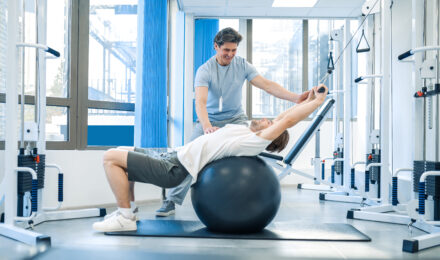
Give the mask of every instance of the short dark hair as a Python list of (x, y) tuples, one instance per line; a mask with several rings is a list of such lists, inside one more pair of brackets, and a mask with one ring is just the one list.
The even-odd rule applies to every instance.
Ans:
[(287, 130), (284, 130), (282, 134), (272, 141), (266, 149), (267, 151), (272, 152), (280, 152), (287, 146), (289, 139), (289, 132), (288, 134)]
[(217, 33), (214, 39), (214, 43), (216, 43), (219, 47), (223, 45), (226, 42), (236, 43), (237, 45), (241, 42), (242, 38), (242, 37), (237, 31), (230, 27), (228, 27), (223, 29)]

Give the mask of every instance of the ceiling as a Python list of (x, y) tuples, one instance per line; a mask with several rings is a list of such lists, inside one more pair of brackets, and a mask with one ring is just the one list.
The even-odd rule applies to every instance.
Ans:
[(177, 0), (179, 4), (180, 9), (186, 13), (193, 14), (197, 17), (299, 17), (330, 18), (357, 17), (361, 15), (361, 8), (365, 0), (318, 0), (314, 7), (308, 8), (272, 7), (273, 0)]

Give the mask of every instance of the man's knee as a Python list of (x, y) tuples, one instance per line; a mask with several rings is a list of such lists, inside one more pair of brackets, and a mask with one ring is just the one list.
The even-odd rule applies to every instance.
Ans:
[(119, 146), (115, 149), (121, 150), (134, 151), (134, 147), (126, 146)]
[(103, 164), (104, 166), (115, 165), (119, 165), (123, 155), (120, 150), (113, 148), (111, 149), (110, 149), (105, 152), (104, 153), (103, 160)]

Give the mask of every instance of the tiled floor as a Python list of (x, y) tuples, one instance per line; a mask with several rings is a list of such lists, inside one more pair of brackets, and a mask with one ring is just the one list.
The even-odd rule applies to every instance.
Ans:
[[(90, 226), (99, 218), (46, 222), (35, 227), (35, 231), (51, 236), (52, 242), (52, 248), (47, 254), (39, 255), (43, 259), (91, 259), (102, 258), (119, 259), (123, 258), (130, 259), (268, 259), (351, 259), (440, 259), (440, 246), (412, 254), (402, 252), (402, 240), (425, 233), (414, 229), (411, 234), (406, 226), (346, 219), (346, 211), (358, 205), (353, 204), (324, 201), (319, 201), (319, 192), (315, 191), (301, 190), (291, 187), (283, 187), (282, 202), (280, 209), (274, 221), (280, 222), (289, 221), (300, 223), (349, 223), (372, 238), (372, 242), (334, 242), (300, 241), (235, 240), (213, 239), (136, 237), (127, 237), (107, 236), (93, 231)], [(0, 236), (0, 259), (22, 259), (36, 254), (36, 249)], [(182, 207), (178, 207), (176, 216), (170, 218), (189, 220), (197, 220), (197, 218), (188, 199)], [(159, 202), (141, 205), (140, 218), (154, 219), (154, 211), (160, 206)]]

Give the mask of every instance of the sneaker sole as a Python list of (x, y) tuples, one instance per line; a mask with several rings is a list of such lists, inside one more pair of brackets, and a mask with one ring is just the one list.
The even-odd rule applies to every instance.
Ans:
[(175, 214), (175, 210), (170, 210), (172, 211), (164, 212), (156, 212), (156, 216), (163, 217), (165, 217)]
[(101, 232), (114, 232), (131, 231), (135, 231), (137, 230), (137, 226), (133, 228), (116, 229), (101, 229), (94, 227), (92, 228), (95, 230)]
[[(138, 221), (139, 221), (139, 219), (137, 215), (135, 215), (135, 220)], [(107, 220), (109, 218), (104, 217), (104, 220)]]

